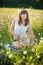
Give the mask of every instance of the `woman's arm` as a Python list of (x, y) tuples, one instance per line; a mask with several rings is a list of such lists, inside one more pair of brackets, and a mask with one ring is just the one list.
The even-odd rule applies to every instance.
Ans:
[(30, 23), (29, 24), (29, 31), (30, 39), (34, 40), (35, 36), (33, 32), (33, 30)]
[(13, 38), (14, 36), (17, 41), (19, 38), (14, 32), (15, 22), (15, 20), (13, 20), (9, 30), (10, 32), (13, 36)]
[(14, 20), (13, 20), (10, 26), (10, 30), (9, 28), (10, 33), (14, 36), (14, 30), (15, 24)]

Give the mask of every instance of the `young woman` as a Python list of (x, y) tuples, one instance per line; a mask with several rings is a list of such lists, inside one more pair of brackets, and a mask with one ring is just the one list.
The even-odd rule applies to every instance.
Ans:
[[(19, 18), (14, 20), (11, 25), (10, 28), (10, 32), (13, 36), (15, 40), (16, 38), (16, 41), (18, 41), (20, 37), (21, 36), (25, 34), (27, 29), (29, 30), (29, 37), (30, 39), (34, 39), (34, 36), (32, 28), (29, 20), (29, 16), (27, 10), (24, 9), (20, 11), (22, 12), (19, 13)], [(16, 46), (18, 46), (17, 44)], [(23, 42), (22, 43), (23, 45)], [(25, 45), (25, 44), (24, 43), (24, 45)]]

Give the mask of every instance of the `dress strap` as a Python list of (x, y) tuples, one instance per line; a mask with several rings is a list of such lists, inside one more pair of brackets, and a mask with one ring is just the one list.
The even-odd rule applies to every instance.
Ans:
[(28, 28), (30, 26), (28, 25), (25, 27)]

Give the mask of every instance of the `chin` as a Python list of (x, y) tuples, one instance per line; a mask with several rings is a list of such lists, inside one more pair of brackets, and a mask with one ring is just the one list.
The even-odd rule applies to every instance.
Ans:
[(21, 19), (24, 20), (25, 20), (25, 18)]

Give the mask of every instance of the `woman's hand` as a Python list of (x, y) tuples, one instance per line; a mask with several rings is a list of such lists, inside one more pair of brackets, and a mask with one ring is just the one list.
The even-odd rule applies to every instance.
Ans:
[(19, 36), (15, 34), (14, 33), (14, 38), (17, 40), (19, 40)]

